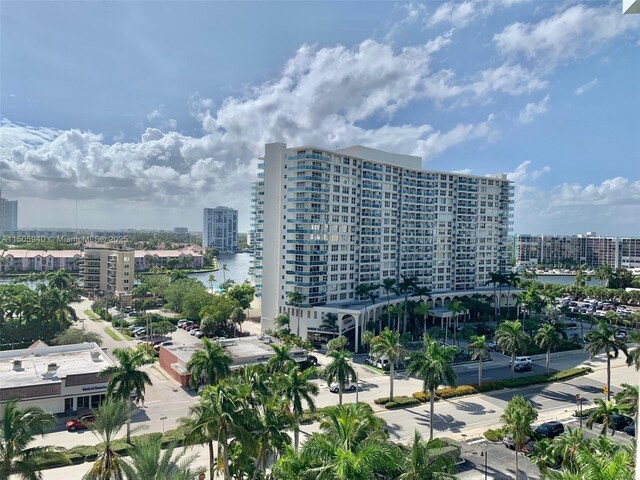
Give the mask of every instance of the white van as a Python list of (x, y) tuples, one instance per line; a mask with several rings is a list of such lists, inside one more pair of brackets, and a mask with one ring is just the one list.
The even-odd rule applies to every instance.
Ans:
[[(532, 365), (532, 361), (530, 357), (526, 356), (517, 356), (519, 357), (515, 357), (515, 365)], [(511, 359), (509, 362), (509, 366), (511, 366)]]

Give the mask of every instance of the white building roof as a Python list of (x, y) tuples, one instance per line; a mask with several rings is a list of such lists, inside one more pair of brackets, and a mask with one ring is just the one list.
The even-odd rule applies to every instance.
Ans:
[[(93, 343), (78, 344), (55, 346), (48, 346), (42, 343), (33, 348), (0, 351), (0, 389), (58, 383), (69, 375), (95, 374), (114, 364), (112, 360), (107, 356), (97, 344)], [(58, 365), (54, 372), (49, 372), (51, 364)], [(19, 361), (21, 364), (19, 368), (14, 367), (14, 361)]]

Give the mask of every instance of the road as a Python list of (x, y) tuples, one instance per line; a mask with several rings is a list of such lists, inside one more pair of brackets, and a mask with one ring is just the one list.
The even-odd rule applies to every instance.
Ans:
[[(590, 366), (595, 370), (591, 374), (561, 383), (534, 386), (516, 390), (506, 390), (436, 402), (433, 421), (436, 436), (447, 437), (462, 441), (471, 461), (466, 466), (461, 478), (483, 478), (478, 473), (484, 467), (484, 457), (479, 457), (479, 452), (486, 445), (481, 435), (486, 429), (498, 427), (500, 417), (508, 401), (516, 394), (524, 395), (539, 412), (539, 421), (558, 420), (564, 423), (573, 422), (572, 414), (575, 407), (575, 395), (579, 393), (586, 400), (585, 407), (595, 398), (602, 395), (602, 388), (606, 379), (606, 362), (602, 355), (591, 360), (583, 351), (552, 354), (553, 369), (566, 369), (582, 365)], [(152, 378), (153, 386), (147, 389), (145, 407), (138, 410), (133, 417), (133, 426), (143, 426), (146, 432), (159, 432), (177, 426), (179, 418), (188, 415), (189, 407), (198, 401), (194, 392), (183, 389), (156, 365), (144, 367)], [(344, 402), (362, 401), (370, 403), (378, 416), (386, 421), (391, 438), (395, 441), (409, 441), (415, 429), (428, 436), (430, 420), (428, 404), (400, 410), (386, 410), (372, 403), (377, 398), (389, 395), (389, 376), (380, 374), (359, 363), (355, 364), (359, 379), (359, 392), (344, 393)], [(66, 447), (99, 443), (90, 431), (69, 433), (60, 425), (55, 431), (35, 440), (32, 445), (54, 445)], [(495, 475), (488, 478), (511, 478), (508, 469), (513, 453), (500, 445), (487, 445)], [(639, 384), (638, 372), (624, 365), (624, 357), (612, 361), (612, 392), (616, 391), (622, 383)], [(483, 380), (495, 380), (509, 377), (508, 357), (495, 353), (493, 362), (484, 364)], [(419, 380), (398, 374), (394, 382), (394, 395), (410, 395), (423, 387)], [(86, 472), (88, 463), (44, 472), (44, 480), (76, 478), (75, 471)], [(319, 380), (320, 392), (315, 402), (318, 407), (338, 404), (338, 395), (329, 392), (326, 382)], [(460, 384), (477, 382), (477, 367), (474, 365), (455, 366)], [(124, 340), (116, 341), (103, 334), (105, 346), (109, 354), (115, 347), (134, 346), (137, 342)], [(175, 343), (196, 343), (200, 341), (181, 329), (171, 334)], [(544, 372), (544, 356), (534, 356), (534, 371), (520, 375), (530, 375)], [(528, 478), (537, 478), (537, 470), (523, 457), (521, 464)], [(86, 320), (86, 328), (101, 333), (109, 323)], [(317, 430), (317, 423), (303, 428), (304, 435)], [(198, 464), (207, 465), (207, 452), (203, 450)], [(326, 365), (327, 358), (317, 353), (321, 366)], [(495, 464), (503, 473), (502, 477), (497, 474)], [(362, 362), (365, 357), (360, 355), (355, 362)]]

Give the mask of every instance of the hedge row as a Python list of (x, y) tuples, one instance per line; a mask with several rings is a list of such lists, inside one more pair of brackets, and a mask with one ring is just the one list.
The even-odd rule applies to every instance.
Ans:
[(497, 429), (490, 429), (484, 432), (483, 436), (489, 441), (494, 442), (500, 442), (503, 438), (505, 434), (505, 432), (503, 428), (499, 428)]
[[(503, 380), (486, 382), (482, 386), (474, 385), (462, 385), (454, 387), (441, 387), (436, 391), (435, 400), (446, 399), (499, 390), (506, 388), (516, 388), (544, 383), (548, 383), (561, 381), (586, 374), (593, 370), (589, 367), (581, 367), (554, 373), (550, 375), (542, 374)], [(420, 391), (413, 394), (413, 398), (423, 403), (430, 401), (430, 394)]]
[(403, 396), (394, 396), (393, 401), (389, 401), (389, 397), (385, 397), (379, 398), (374, 400), (374, 403), (383, 406), (387, 409), (405, 408), (415, 406), (420, 404), (421, 402), (417, 399), (413, 397)]

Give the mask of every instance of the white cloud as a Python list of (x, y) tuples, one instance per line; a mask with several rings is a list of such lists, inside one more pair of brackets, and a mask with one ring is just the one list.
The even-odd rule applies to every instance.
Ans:
[(493, 39), (499, 51), (504, 55), (510, 57), (522, 56), (536, 60), (541, 68), (551, 69), (559, 63), (581, 56), (589, 56), (609, 41), (638, 26), (638, 19), (632, 19), (620, 14), (618, 6), (589, 7), (578, 3), (535, 24), (517, 22), (508, 26), (500, 33), (494, 35)]
[(395, 152), (419, 155), (428, 160), (457, 145), (479, 139), (490, 139), (495, 132), (491, 115), (475, 122), (469, 120), (447, 129), (437, 128), (429, 124), (392, 124), (395, 113), (411, 102), (438, 97), (441, 93), (432, 81), (429, 56), (448, 45), (449, 35), (443, 35), (423, 44), (397, 50), (369, 39), (351, 49), (341, 46), (322, 48), (305, 45), (286, 63), (278, 79), (248, 89), (244, 95), (226, 98), (216, 110), (211, 100), (193, 97), (189, 106), (202, 125), (204, 135), (198, 138), (175, 133), (176, 122), (164, 116), (162, 105), (148, 114), (151, 124), (136, 142), (123, 142), (120, 135), (110, 145), (100, 134), (77, 130), (59, 131), (21, 127), (8, 121), (3, 122), (1, 138), (16, 138), (7, 144), (0, 162), (0, 170), (14, 197), (30, 199), (80, 199), (88, 202), (113, 201), (131, 202), (148, 211), (151, 205), (197, 207), (225, 199), (248, 215), (246, 197), (250, 183), (255, 177), (257, 159), (267, 142), (285, 141), (292, 145), (310, 143), (329, 147), (362, 144)]
[(585, 93), (598, 85), (598, 79), (596, 78), (591, 81), (578, 87), (575, 91), (574, 93), (579, 96)]
[(465, 169), (458, 170), (454, 170), (451, 172), (465, 175), (468, 175), (472, 173), (472, 169), (468, 168), (463, 168)]
[(545, 114), (548, 110), (549, 99), (551, 98), (547, 94), (540, 102), (536, 103), (533, 102), (529, 103), (520, 111), (518, 119), (521, 124), (526, 124), (530, 123), (538, 116)]
[(492, 92), (503, 92), (512, 96), (517, 96), (529, 93), (545, 88), (547, 85), (547, 81), (541, 79), (534, 73), (518, 64), (503, 64), (498, 67), (481, 71), (479, 75), (479, 79), (471, 84), (469, 88), (479, 96), (484, 96)]
[(521, 184), (525, 182), (530, 180), (532, 181), (536, 180), (546, 173), (550, 172), (551, 170), (549, 166), (545, 166), (541, 169), (530, 171), (529, 167), (530, 167), (532, 163), (529, 159), (519, 164), (517, 168), (513, 172), (509, 172), (507, 175), (508, 179), (516, 183), (517, 184)]
[(468, 0), (461, 2), (447, 2), (440, 5), (436, 10), (427, 23), (427, 25), (432, 27), (441, 24), (447, 24), (457, 28), (462, 28), (479, 19), (484, 18), (492, 14), (497, 8), (504, 7), (508, 7), (514, 4), (521, 3), (528, 0)]

